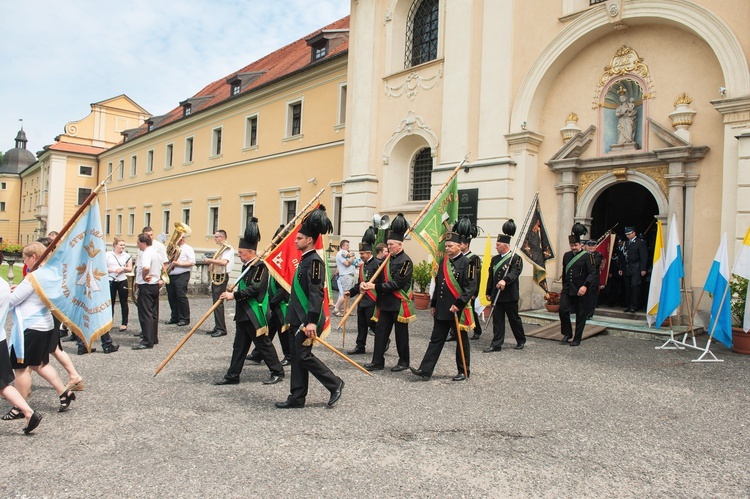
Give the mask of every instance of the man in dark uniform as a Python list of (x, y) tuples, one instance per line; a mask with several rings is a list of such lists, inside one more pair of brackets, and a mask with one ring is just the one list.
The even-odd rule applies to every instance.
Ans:
[[(480, 257), (471, 252), (470, 247), (471, 240), (477, 237), (479, 229), (476, 225), (472, 224), (468, 216), (466, 214), (454, 224), (453, 231), (458, 233), (461, 239), (459, 244), (461, 252), (473, 265), (475, 270), (474, 291), (470, 302), (472, 306), (474, 323), (474, 328), (471, 340), (476, 340), (480, 338), (482, 333), (481, 323), (474, 305), (474, 301), (479, 293), (481, 275), (482, 261)], [(455, 335), (455, 331), (451, 331), (450, 335)]]
[(586, 292), (586, 298), (588, 310), (587, 319), (591, 319), (593, 317), (598, 301), (600, 282), (600, 275), (603, 258), (602, 254), (596, 250), (597, 245), (597, 241), (593, 239), (587, 241), (585, 250), (593, 256), (596, 272), (595, 284)]
[(229, 385), (238, 384), (243, 365), (250, 346), (254, 344), (270, 371), (270, 378), (262, 383), (269, 385), (280, 382), (284, 377), (284, 372), (275, 349), (268, 335), (266, 313), (268, 306), (268, 270), (264, 262), (258, 258), (256, 252), (260, 234), (257, 224), (258, 219), (254, 217), (248, 222), (244, 235), (240, 240), (238, 254), (243, 265), (242, 271), (248, 270), (239, 282), (236, 291), (224, 291), (219, 297), (223, 300), (236, 300), (237, 304), (235, 314), (236, 330), (230, 366), (223, 378), (213, 384), (218, 385)]
[(383, 370), (385, 362), (384, 354), (392, 329), (395, 329), (396, 342), (399, 359), (391, 371), (398, 372), (408, 369), (410, 360), (408, 323), (416, 318), (411, 300), (412, 294), (412, 281), (413, 265), (411, 260), (403, 250), (403, 242), (404, 236), (409, 227), (404, 215), (400, 213), (393, 219), (387, 241), (388, 252), (390, 256), (384, 269), (374, 283), (361, 283), (360, 292), (375, 290), (377, 298), (377, 320), (374, 351), (372, 361), (364, 366), (367, 370)]
[(580, 238), (586, 231), (585, 227), (578, 223), (573, 226), (573, 233), (569, 237), (570, 251), (565, 253), (563, 257), (563, 286), (560, 298), (559, 316), (561, 323), (561, 332), (563, 336), (561, 343), (568, 343), (572, 335), (572, 327), (570, 317), (571, 310), (576, 313), (576, 329), (570, 346), (576, 346), (580, 345), (588, 311), (585, 297), (586, 293), (595, 283), (595, 277), (596, 271), (593, 256), (582, 249)]
[(520, 350), (524, 348), (526, 339), (521, 319), (518, 312), (519, 290), (518, 280), (523, 270), (523, 263), (520, 255), (512, 255), (509, 245), (512, 237), (515, 233), (515, 224), (512, 219), (503, 225), (503, 234), (498, 235), (496, 245), (497, 255), (493, 256), (490, 264), (489, 277), (485, 292), (487, 299), (494, 304), (493, 317), (493, 337), (491, 345), (483, 352), (487, 353), (501, 351), (505, 335), (505, 320), (506, 314), (516, 342), (514, 349)]
[(634, 227), (625, 227), (625, 233), (627, 240), (624, 245), (623, 251), (624, 255), (624, 266), (621, 274), (624, 280), (627, 308), (623, 311), (633, 313), (639, 309), (640, 292), (642, 279), (646, 274), (648, 266), (648, 252), (644, 241), (636, 236)]
[(465, 381), (470, 374), (470, 348), (468, 331), (473, 321), (470, 301), (473, 292), (476, 270), (471, 262), (460, 252), (460, 235), (451, 231), (445, 234), (445, 248), (446, 256), (440, 265), (435, 280), (435, 287), (431, 301), (431, 312), (434, 318), (433, 331), (426, 352), (418, 369), (411, 369), (423, 382), (430, 379), (445, 343), (449, 330), (455, 327), (455, 316), (459, 315), (461, 341), (463, 346), (466, 366), (463, 362), (459, 343), (456, 344), (456, 362), (458, 373), (452, 381)]
[(327, 405), (332, 406), (340, 399), (345, 382), (333, 373), (325, 364), (312, 353), (313, 343), (318, 331), (322, 332), (326, 319), (323, 307), (328, 305), (324, 303), (325, 264), (315, 250), (315, 244), (320, 234), (332, 232), (333, 228), (322, 205), (306, 215), (295, 238), (296, 247), (303, 253), (295, 273), (290, 302), (287, 310), (286, 321), (290, 326), (291, 368), (290, 394), (285, 401), (275, 403), (276, 407), (282, 409), (303, 408), (308, 391), (309, 376), (311, 372), (331, 394)]
[[(360, 291), (360, 285), (369, 281), (376, 271), (382, 262), (373, 256), (373, 249), (372, 245), (375, 241), (377, 228), (372, 227), (368, 227), (359, 246), (359, 252), (362, 263), (358, 270), (359, 280), (351, 289), (345, 292), (345, 296), (356, 296)], [(357, 314), (357, 328), (358, 332), (356, 340), (356, 345), (354, 349), (347, 352), (349, 355), (360, 354), (365, 354), (366, 341), (369, 329), (374, 327), (373, 317), (375, 313), (376, 302), (377, 296), (376, 291), (374, 289), (363, 292), (363, 296), (358, 305)]]
[(623, 240), (618, 237), (617, 241), (612, 253), (608, 279), (606, 289), (607, 303), (608, 307), (623, 306), (622, 299), (623, 277), (620, 272), (624, 267)]

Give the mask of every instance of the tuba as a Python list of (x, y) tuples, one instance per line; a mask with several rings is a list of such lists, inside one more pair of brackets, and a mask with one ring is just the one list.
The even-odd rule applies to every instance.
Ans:
[(168, 274), (173, 268), (176, 261), (179, 257), (181, 252), (178, 243), (181, 238), (186, 234), (190, 234), (192, 232), (189, 226), (180, 222), (174, 222), (175, 229), (172, 234), (167, 244), (166, 251), (169, 264), (166, 269), (162, 269), (161, 278), (165, 284), (169, 284), (170, 280)]
[[(216, 265), (212, 263), (209, 267), (209, 275), (211, 283), (217, 286), (220, 286), (226, 281), (228, 273), (224, 272), (225, 273), (216, 272)], [(217, 260), (223, 252), (230, 246), (226, 241), (223, 241), (220, 247), (211, 259)]]

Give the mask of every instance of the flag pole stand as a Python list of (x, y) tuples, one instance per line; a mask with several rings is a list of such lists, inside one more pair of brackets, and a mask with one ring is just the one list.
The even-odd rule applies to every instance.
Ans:
[[(715, 331), (718, 324), (720, 315), (725, 302), (726, 297), (730, 288), (728, 281), (720, 302), (713, 325), (710, 332), (705, 348), (702, 353), (697, 359), (693, 359), (691, 362), (723, 362), (723, 359), (718, 359), (710, 349), (710, 348)], [(708, 354), (712, 358), (705, 358)]]
[(660, 346), (655, 347), (655, 349), (664, 350), (684, 350), (685, 348), (679, 341), (674, 338), (674, 331), (671, 316), (669, 318), (670, 338), (668, 339)]
[[(710, 349), (712, 339), (710, 337), (706, 345), (705, 349), (701, 355), (696, 359), (690, 361), (695, 363), (702, 362), (706, 362), (710, 363), (715, 362), (724, 362), (724, 359), (718, 359), (715, 355)], [(704, 358), (709, 355), (713, 358)]]
[[(694, 319), (696, 311), (692, 309), (690, 300), (687, 291), (687, 286), (683, 286), (682, 291), (684, 298), (684, 303), (686, 304), (688, 315), (688, 330), (683, 335), (682, 341), (680, 343), (685, 347), (699, 350), (703, 349), (697, 345), (695, 337), (694, 324)], [(687, 343), (688, 335), (688, 331), (690, 334), (691, 344)], [(698, 304), (703, 295), (702, 291)]]

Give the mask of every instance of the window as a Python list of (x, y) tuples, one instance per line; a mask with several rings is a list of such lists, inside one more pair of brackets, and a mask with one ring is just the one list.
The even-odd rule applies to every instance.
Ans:
[(185, 104), (183, 107), (183, 116), (186, 117), (191, 115), (191, 104)]
[(219, 227), (219, 206), (214, 206), (209, 208), (209, 232), (213, 233), (217, 231)]
[(284, 201), (285, 221), (287, 224), (294, 218), (296, 214), (296, 210), (297, 202), (296, 200)]
[(124, 160), (120, 160), (118, 166), (118, 180), (123, 180), (124, 176)]
[(167, 235), (170, 231), (170, 220), (171, 210), (169, 209), (164, 209), (162, 218), (163, 224), (162, 231)]
[(89, 166), (85, 166), (81, 165), (80, 167), (79, 165), (79, 175), (91, 177), (93, 173), (93, 167)]
[(122, 231), (122, 215), (120, 214), (117, 215), (116, 228), (116, 233), (117, 235), (121, 235)]
[(105, 233), (106, 235), (110, 235), (111, 231), (111, 227), (110, 224), (111, 224), (110, 217), (111, 219), (110, 214), (106, 214), (105, 217)]
[(214, 128), (212, 135), (212, 155), (217, 156), (221, 155), (222, 139), (222, 128)]
[(338, 123), (336, 124), (342, 125), (346, 123), (346, 110), (347, 88), (347, 84), (344, 83), (339, 86), (338, 119)]
[(243, 209), (242, 218), (242, 227), (246, 227), (248, 221), (250, 221), (254, 214), (254, 204), (246, 204), (241, 208)]
[(238, 95), (241, 91), (241, 82), (238, 80), (232, 83), (231, 90), (231, 95), (233, 96)]
[(107, 165), (107, 182), (112, 182), (112, 178), (111, 178), (113, 170), (113, 165), (110, 161)]
[(182, 222), (186, 225), (190, 226), (190, 208), (183, 208), (182, 211)]
[(135, 214), (133, 213), (129, 213), (128, 222), (128, 235), (133, 235), (134, 231), (135, 223)]
[(137, 174), (137, 156), (133, 155), (131, 158), (130, 176), (131, 178), (136, 176)]
[(0, 190), (6, 190), (7, 186), (6, 182), (1, 182), (0, 185)]
[(302, 101), (291, 102), (288, 106), (287, 127), (287, 137), (293, 137), (301, 134)]
[(254, 115), (246, 119), (245, 136), (245, 148), (253, 147), (257, 147), (257, 134), (258, 116)]
[(424, 201), (431, 199), (431, 180), (432, 166), (433, 162), (430, 148), (424, 148), (416, 154), (411, 170), (411, 201)]
[(406, 36), (405, 67), (409, 68), (433, 60), (437, 58), (438, 36), (439, 0), (415, 0), (411, 7), (407, 19)]
[(173, 143), (172, 145), (171, 143), (166, 145), (165, 158), (165, 164), (164, 169), (168, 169), (172, 168), (173, 164)]
[(77, 205), (82, 205), (91, 193), (93, 189), (87, 188), (78, 188)]
[(313, 62), (324, 58), (327, 54), (328, 40), (324, 39), (312, 45), (312, 60)]
[(154, 150), (149, 150), (148, 152), (147, 150), (147, 156), (146, 173), (152, 173), (153, 171)]
[(152, 212), (148, 211), (144, 213), (144, 226), (146, 227), (150, 227), (151, 225), (151, 213)]
[(185, 163), (192, 163), (193, 161), (193, 145), (194, 141), (193, 137), (188, 137), (185, 141)]
[(6, 211), (6, 202), (4, 201), (0, 201), (0, 212), (2, 212)]

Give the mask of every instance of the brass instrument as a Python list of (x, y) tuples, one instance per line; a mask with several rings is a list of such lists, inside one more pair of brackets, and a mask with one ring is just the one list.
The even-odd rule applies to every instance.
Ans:
[(137, 305), (137, 297), (136, 293), (137, 287), (135, 283), (135, 273), (132, 271), (126, 274), (127, 280), (127, 285), (128, 295), (133, 303)]
[(161, 278), (165, 284), (169, 284), (170, 280), (168, 274), (173, 268), (176, 261), (179, 257), (181, 252), (178, 243), (181, 238), (186, 234), (191, 234), (192, 231), (188, 225), (180, 222), (174, 222), (175, 229), (172, 234), (167, 244), (166, 253), (167, 251), (167, 257), (169, 264), (166, 269), (162, 269)]
[[(216, 271), (216, 264), (209, 264), (209, 275), (211, 283), (217, 286), (220, 286), (226, 281), (228, 274), (225, 266), (225, 272), (221, 273)], [(218, 259), (223, 252), (231, 246), (224, 240), (217, 251), (212, 258), (214, 260)]]

